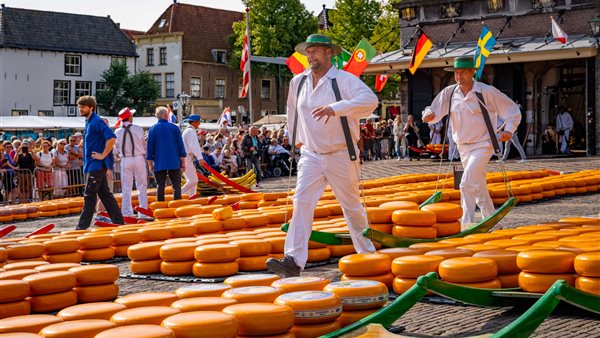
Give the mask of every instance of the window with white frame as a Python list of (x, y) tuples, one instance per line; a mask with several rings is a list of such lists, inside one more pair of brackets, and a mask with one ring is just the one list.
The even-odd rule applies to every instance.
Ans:
[(75, 101), (80, 97), (82, 96), (91, 95), (92, 91), (91, 89), (92, 85), (92, 81), (76, 81), (75, 84)]
[(52, 110), (38, 110), (38, 116), (46, 116), (50, 117), (54, 116), (54, 111)]
[(226, 88), (226, 79), (224, 78), (216, 78), (215, 81), (215, 98), (219, 99), (223, 99), (225, 98)]
[(162, 74), (153, 74), (153, 78), (158, 87), (159, 98), (160, 96), (161, 98), (163, 94), (162, 90), (163, 86), (162, 79)]
[(166, 96), (167, 98), (171, 98), (175, 97), (175, 77), (174, 73), (166, 73), (165, 76), (165, 80)]
[(112, 56), (111, 59), (111, 63), (126, 63), (126, 57), (122, 56)]
[(159, 65), (167, 65), (167, 48), (165, 47), (160, 47), (159, 50)]
[(202, 78), (200, 77), (191, 77), (190, 82), (190, 87), (191, 97), (200, 98), (201, 96), (202, 82)]
[(53, 105), (60, 106), (69, 104), (70, 100), (70, 81), (60, 80), (54, 80), (53, 91)]
[(146, 65), (149, 66), (154, 66), (154, 48), (147, 48), (146, 53), (147, 58), (146, 62), (147, 61)]
[(70, 76), (81, 76), (81, 55), (77, 55), (67, 54), (65, 56), (64, 73), (65, 75)]
[(226, 64), (227, 62), (227, 52), (226, 50), (216, 49), (212, 49), (211, 51), (214, 59), (216, 62), (217, 63), (222, 64)]
[(107, 84), (106, 82), (98, 81), (96, 83), (96, 96), (100, 95), (99, 94), (107, 89)]
[(261, 82), (261, 99), (270, 99), (271, 97), (271, 80), (267, 79), (262, 79)]
[(14, 116), (27, 116), (28, 114), (28, 110), (19, 110), (13, 109), (15, 110), (11, 110), (11, 115)]

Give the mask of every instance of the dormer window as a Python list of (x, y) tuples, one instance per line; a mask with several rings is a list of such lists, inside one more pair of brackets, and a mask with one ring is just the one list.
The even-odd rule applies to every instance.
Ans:
[(166, 19), (161, 19), (160, 23), (159, 24), (159, 28), (163, 28), (166, 24)]

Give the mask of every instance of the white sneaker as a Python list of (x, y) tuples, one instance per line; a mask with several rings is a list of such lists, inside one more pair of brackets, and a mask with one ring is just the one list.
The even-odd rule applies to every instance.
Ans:
[(517, 162), (518, 163), (525, 163), (528, 161), (526, 159), (522, 159)]

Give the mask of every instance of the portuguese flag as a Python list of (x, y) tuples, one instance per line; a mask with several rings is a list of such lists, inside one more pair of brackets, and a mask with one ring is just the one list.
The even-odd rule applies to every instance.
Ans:
[(294, 52), (286, 61), (286, 63), (291, 72), (296, 75), (297, 74), (301, 73), (309, 66), (308, 62), (307, 57), (297, 52)]
[(413, 51), (412, 57), (409, 66), (409, 70), (412, 75), (414, 75), (416, 71), (431, 48), (432, 44), (431, 40), (427, 37), (425, 33), (422, 33), (419, 38), (415, 47)]
[(370, 60), (375, 56), (377, 52), (375, 48), (369, 43), (367, 39), (362, 38), (353, 53), (348, 64), (344, 68), (344, 70), (358, 76), (356, 77), (360, 76), (367, 66)]

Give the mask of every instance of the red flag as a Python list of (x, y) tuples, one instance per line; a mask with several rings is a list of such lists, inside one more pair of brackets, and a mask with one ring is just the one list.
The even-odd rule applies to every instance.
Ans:
[(568, 36), (567, 35), (560, 27), (556, 21), (552, 16), (551, 18), (551, 26), (553, 37), (564, 45), (567, 43)]
[(375, 88), (377, 92), (381, 92), (386, 84), (389, 77), (389, 75), (383, 74), (379, 74), (381, 75), (377, 75), (376, 80)]
[(416, 71), (431, 48), (432, 44), (431, 40), (427, 37), (425, 33), (422, 33), (418, 40), (416, 45), (413, 51), (412, 57), (409, 65), (409, 69), (410, 73), (414, 75)]
[[(242, 70), (243, 74), (242, 91), (240, 97), (244, 99), (247, 95), (249, 84), (249, 76), (250, 66), (249, 55), (248, 44), (249, 28), (246, 24), (246, 29), (244, 37), (243, 49), (242, 54), (240, 65), (240, 69)], [(250, 15), (247, 12), (246, 15)]]

